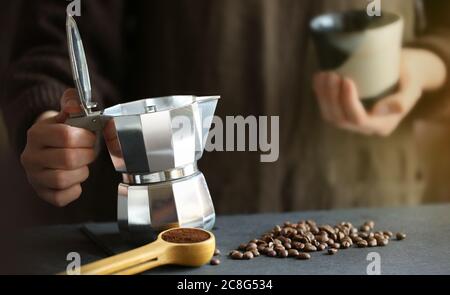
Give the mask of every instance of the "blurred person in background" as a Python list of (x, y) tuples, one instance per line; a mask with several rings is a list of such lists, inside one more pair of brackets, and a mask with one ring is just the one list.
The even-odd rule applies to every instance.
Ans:
[[(82, 2), (81, 16), (77, 19), (87, 55), (95, 101), (99, 102), (101, 108), (137, 99), (175, 94), (221, 94), (223, 98), (217, 111), (219, 117), (242, 115), (280, 115), (280, 159), (274, 163), (259, 163), (259, 153), (217, 152), (206, 154), (200, 164), (205, 175), (218, 213), (225, 213), (299, 210), (362, 206), (379, 206), (417, 204), (422, 202), (425, 183), (413, 138), (414, 122), (427, 116), (434, 116), (448, 104), (449, 87), (446, 72), (450, 62), (450, 22), (446, 15), (450, 2), (435, 0), (398, 0), (382, 1), (382, 10), (400, 13), (405, 19), (404, 43), (401, 84), (398, 93), (383, 99), (370, 110), (363, 109), (353, 82), (332, 73), (319, 73), (308, 27), (312, 17), (325, 12), (367, 8), (368, 0), (331, 0), (297, 1), (248, 0), (144, 1), (95, 0)], [(120, 176), (114, 169), (103, 144), (100, 151), (95, 151), (95, 134), (62, 124), (68, 113), (77, 111), (78, 103), (72, 80), (66, 43), (65, 27), (66, 1), (39, 0), (31, 2), (18, 0), (19, 15), (11, 26), (17, 32), (12, 41), (11, 58), (3, 79), (0, 97), (11, 144), (21, 159), (28, 180), (39, 197), (51, 204), (67, 208), (55, 210), (58, 222), (78, 222), (88, 220), (111, 220), (115, 218), (116, 191)]]

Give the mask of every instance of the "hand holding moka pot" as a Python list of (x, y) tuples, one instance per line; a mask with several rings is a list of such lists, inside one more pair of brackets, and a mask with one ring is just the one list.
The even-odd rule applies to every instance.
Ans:
[(67, 36), (73, 76), (79, 95), (83, 112), (68, 119), (66, 123), (72, 126), (97, 131), (102, 130), (112, 161), (117, 172), (122, 173), (123, 181), (118, 188), (118, 222), (120, 231), (133, 242), (146, 242), (157, 237), (158, 231), (177, 226), (211, 229), (215, 221), (215, 212), (208, 188), (202, 173), (197, 168), (196, 162), (201, 158), (219, 96), (198, 97), (194, 96), (174, 96), (155, 98), (150, 98), (114, 106), (101, 111), (95, 111), (96, 105), (92, 100), (88, 68), (81, 38), (74, 19), (68, 15), (67, 20)]

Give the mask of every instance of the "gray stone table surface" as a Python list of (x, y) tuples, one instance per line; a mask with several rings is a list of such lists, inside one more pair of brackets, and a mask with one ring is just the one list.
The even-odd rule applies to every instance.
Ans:
[[(207, 265), (199, 268), (191, 268), (172, 266), (165, 266), (147, 272), (146, 274), (183, 275), (231, 275), (332, 274), (341, 275), (345, 274), (364, 275), (369, 263), (367, 257), (370, 252), (378, 252), (381, 258), (381, 274), (450, 274), (450, 204), (406, 208), (362, 209), (319, 211), (273, 214), (218, 216), (214, 232), (218, 247), (222, 253), (220, 266)], [(249, 261), (237, 261), (229, 259), (226, 254), (237, 247), (241, 243), (257, 237), (274, 226), (288, 220), (294, 222), (302, 219), (313, 219), (320, 223), (334, 224), (343, 221), (350, 221), (356, 226), (367, 220), (375, 220), (376, 229), (406, 232), (407, 238), (403, 241), (391, 241), (386, 247), (366, 248), (362, 249), (354, 248), (339, 251), (335, 256), (326, 255), (322, 252), (313, 253), (311, 260), (305, 261), (275, 258), (259, 257)], [(23, 249), (26, 262), (22, 272), (36, 274), (50, 274), (65, 270), (67, 264), (66, 257), (69, 252), (77, 252), (81, 255), (82, 263), (87, 263), (132, 248), (121, 240), (114, 222), (102, 224), (68, 225), (35, 228), (26, 231), (23, 235), (27, 248)]]

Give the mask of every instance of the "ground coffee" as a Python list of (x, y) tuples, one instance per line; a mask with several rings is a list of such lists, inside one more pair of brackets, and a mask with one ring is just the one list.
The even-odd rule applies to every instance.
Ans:
[(162, 235), (162, 239), (168, 242), (173, 243), (198, 243), (209, 239), (210, 235), (206, 232), (201, 230), (185, 228), (180, 228), (178, 229), (174, 229), (167, 232)]

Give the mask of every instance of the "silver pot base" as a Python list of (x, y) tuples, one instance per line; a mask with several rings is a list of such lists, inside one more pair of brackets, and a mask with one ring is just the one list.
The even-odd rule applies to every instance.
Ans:
[(211, 230), (215, 222), (215, 212), (210, 193), (203, 175), (200, 171), (191, 176), (171, 181), (150, 184), (134, 185), (120, 183), (118, 189), (118, 223), (119, 229), (122, 235), (127, 241), (137, 244), (147, 243), (155, 240), (159, 232), (172, 227), (190, 227)]

